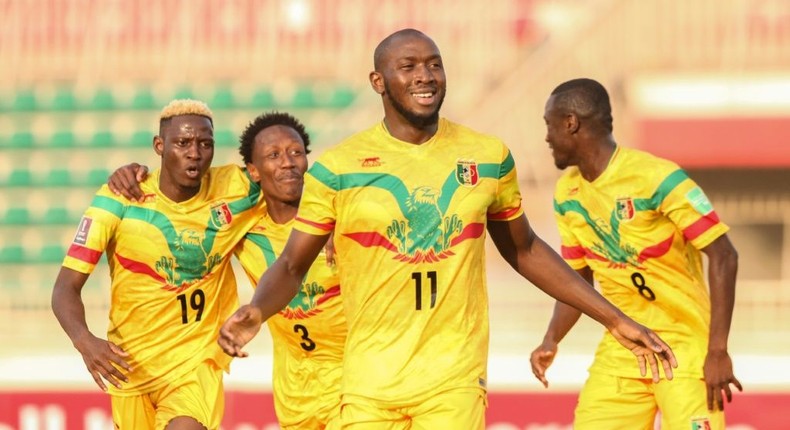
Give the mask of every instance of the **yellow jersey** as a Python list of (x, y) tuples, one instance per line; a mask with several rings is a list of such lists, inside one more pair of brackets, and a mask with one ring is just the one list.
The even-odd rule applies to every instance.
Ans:
[(417, 146), (391, 137), (382, 122), (330, 148), (313, 164), (305, 178), (305, 189), (294, 228), (313, 235), (325, 235), (333, 231), (340, 279), (349, 329), (343, 369), (343, 394), (361, 396), (396, 405), (417, 403), (439, 392), (451, 389), (485, 390), (489, 334), (484, 248), (486, 224), (489, 220), (511, 220), (523, 214), (514, 161), (507, 147), (499, 140), (441, 118), (435, 136)]
[[(672, 348), (679, 362), (675, 376), (701, 377), (707, 350), (710, 319), (710, 302), (699, 251), (729, 229), (722, 223), (701, 188), (676, 164), (641, 151), (617, 147), (605, 171), (592, 182), (585, 181), (576, 167), (569, 168), (557, 182), (554, 206), (562, 243), (561, 254), (572, 268), (577, 269), (589, 266), (605, 297), (630, 317), (658, 333)], [(595, 360), (590, 370), (626, 377), (640, 377), (633, 355), (606, 332), (597, 350)]]
[(74, 239), (63, 262), (63, 266), (82, 273), (91, 273), (105, 251), (111, 278), (111, 300), (107, 338), (131, 355), (126, 361), (134, 368), (120, 390), (110, 385), (110, 392), (115, 395), (135, 395), (155, 390), (195, 368), (200, 362), (211, 359), (226, 370), (231, 359), (219, 347), (216, 341), (220, 327), (238, 306), (236, 283), (230, 262), (233, 249), (260, 217), (264, 207), (260, 189), (239, 166), (230, 165), (210, 169), (202, 180), (200, 192), (189, 200), (177, 203), (165, 196), (159, 189), (159, 170), (154, 171), (140, 186), (144, 194), (143, 202), (132, 202), (111, 192), (107, 185), (102, 186), (83, 216)]
[[(325, 425), (330, 418), (339, 413), (343, 352), (347, 331), (347, 326), (342, 304), (341, 288), (335, 267), (327, 265), (326, 254), (322, 251), (307, 273), (297, 294), (285, 308), (267, 320), (274, 344), (273, 365), (273, 388), (276, 413), (281, 426), (304, 428), (309, 420), (314, 420)], [(294, 224), (293, 220), (283, 224), (276, 224), (267, 214), (247, 235), (237, 248), (236, 254), (252, 285), (256, 286), (260, 277), (282, 252)]]

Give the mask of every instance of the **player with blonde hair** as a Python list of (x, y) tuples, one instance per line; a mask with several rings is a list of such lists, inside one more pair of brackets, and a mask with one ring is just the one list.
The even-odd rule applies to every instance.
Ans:
[[(53, 312), (83, 359), (96, 384), (111, 395), (113, 421), (118, 429), (218, 429), (224, 412), (223, 369), (227, 370), (230, 360), (217, 346), (215, 340), (220, 326), (238, 305), (236, 284), (230, 261), (235, 246), (258, 220), (263, 209), (260, 189), (239, 166), (210, 168), (214, 153), (213, 121), (211, 110), (202, 102), (191, 100), (174, 100), (162, 110), (159, 120), (159, 132), (153, 139), (153, 148), (162, 161), (160, 167), (141, 183), (142, 197), (134, 201), (115, 194), (107, 184), (101, 187), (83, 216), (54, 285), (52, 296)], [(93, 335), (87, 325), (80, 291), (105, 251), (111, 274), (111, 301), (107, 340)]]

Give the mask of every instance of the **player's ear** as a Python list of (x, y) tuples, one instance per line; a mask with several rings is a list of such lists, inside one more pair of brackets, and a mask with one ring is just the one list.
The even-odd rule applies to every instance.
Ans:
[(246, 163), (246, 167), (249, 173), (251, 178), (256, 182), (260, 182), (260, 175), (257, 169), (254, 164), (250, 163)]
[(164, 141), (161, 136), (157, 135), (153, 137), (153, 147), (157, 155), (161, 156), (163, 154), (164, 146)]
[(566, 119), (566, 128), (569, 134), (573, 134), (577, 133), (580, 127), (579, 117), (574, 113), (568, 113)]
[(378, 94), (383, 95), (385, 91), (384, 82), (384, 78), (381, 73), (376, 71), (372, 71), (369, 75), (370, 84), (374, 91)]

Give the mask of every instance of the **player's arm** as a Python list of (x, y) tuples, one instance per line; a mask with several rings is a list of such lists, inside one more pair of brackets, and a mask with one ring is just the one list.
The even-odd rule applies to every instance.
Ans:
[(735, 298), (735, 285), (738, 262), (737, 252), (725, 233), (702, 249), (709, 259), (709, 276), (711, 304), (711, 318), (708, 350), (704, 367), (704, 374), (707, 387), (707, 401), (708, 409), (713, 411), (715, 407), (722, 411), (724, 407), (723, 399), (725, 395), (728, 402), (732, 400), (731, 384), (735, 385), (742, 392), (742, 387), (739, 381), (734, 376), (731, 359), (728, 353), (728, 338), (730, 329)]
[(672, 368), (678, 366), (671, 348), (652, 331), (635, 322), (606, 300), (563, 261), (561, 257), (536, 235), (529, 225), (526, 216), (522, 214), (519, 218), (508, 221), (489, 221), (488, 230), (499, 252), (514, 269), (539, 288), (556, 299), (578, 309), (605, 326), (619, 342), (634, 353), (637, 357), (642, 375), (647, 375), (646, 365), (650, 366), (654, 381), (659, 381), (658, 365), (656, 355), (661, 360), (667, 379), (672, 379)]
[(127, 382), (127, 378), (119, 368), (124, 369), (127, 373), (133, 370), (123, 359), (129, 355), (119, 347), (111, 342), (98, 338), (91, 333), (86, 322), (84, 305), (81, 296), (81, 291), (89, 275), (62, 266), (54, 285), (51, 302), (53, 311), (61, 326), (71, 340), (75, 348), (80, 352), (87, 368), (98, 386), (103, 390), (107, 390), (104, 380), (120, 388), (120, 381)]
[[(579, 310), (560, 301), (556, 301), (553, 314), (542, 342), (531, 354), (530, 359), (532, 371), (536, 378), (542, 382), (544, 387), (548, 387), (548, 381), (545, 375), (548, 368), (552, 363), (557, 353), (559, 343), (576, 323), (582, 314)], [(592, 271), (589, 267), (585, 267), (576, 271), (583, 277), (592, 288), (593, 285), (593, 278)]]
[(297, 293), (301, 282), (310, 267), (327, 241), (328, 235), (313, 235), (296, 230), (292, 230), (283, 252), (271, 266), (264, 273), (260, 279), (250, 304), (242, 306), (225, 322), (220, 331), (218, 342), (224, 351), (231, 356), (246, 357), (247, 353), (241, 350), (258, 332), (262, 323), (285, 307)]
[(111, 191), (117, 195), (122, 195), (132, 201), (138, 201), (142, 198), (144, 194), (138, 184), (144, 181), (148, 174), (148, 167), (134, 162), (127, 165), (122, 166), (114, 171), (108, 179), (108, 185)]

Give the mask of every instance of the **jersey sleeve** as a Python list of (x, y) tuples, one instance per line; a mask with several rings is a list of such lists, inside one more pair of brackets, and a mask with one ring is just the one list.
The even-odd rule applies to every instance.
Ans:
[(487, 218), (491, 221), (509, 221), (518, 218), (524, 213), (521, 204), (521, 194), (519, 189), (517, 173), (514, 160), (509, 150), (503, 144), (503, 159), (499, 165), (497, 193), (492, 204), (488, 209)]
[(294, 229), (313, 235), (326, 235), (331, 233), (334, 229), (337, 214), (334, 204), (335, 198), (339, 189), (339, 179), (337, 175), (319, 160), (310, 168), (305, 176), (305, 182), (303, 194), (295, 221)]
[(682, 169), (678, 169), (671, 173), (663, 180), (655, 194), (660, 201), (659, 210), (669, 218), (682, 232), (685, 239), (698, 249), (702, 249), (729, 230), (728, 226), (721, 222), (712, 205), (703, 191)]
[(102, 254), (108, 247), (117, 227), (121, 220), (127, 207), (124, 198), (116, 196), (110, 191), (108, 186), (104, 185), (96, 194), (90, 206), (84, 213), (80, 221), (75, 235), (62, 264), (65, 267), (86, 274), (92, 273)]

